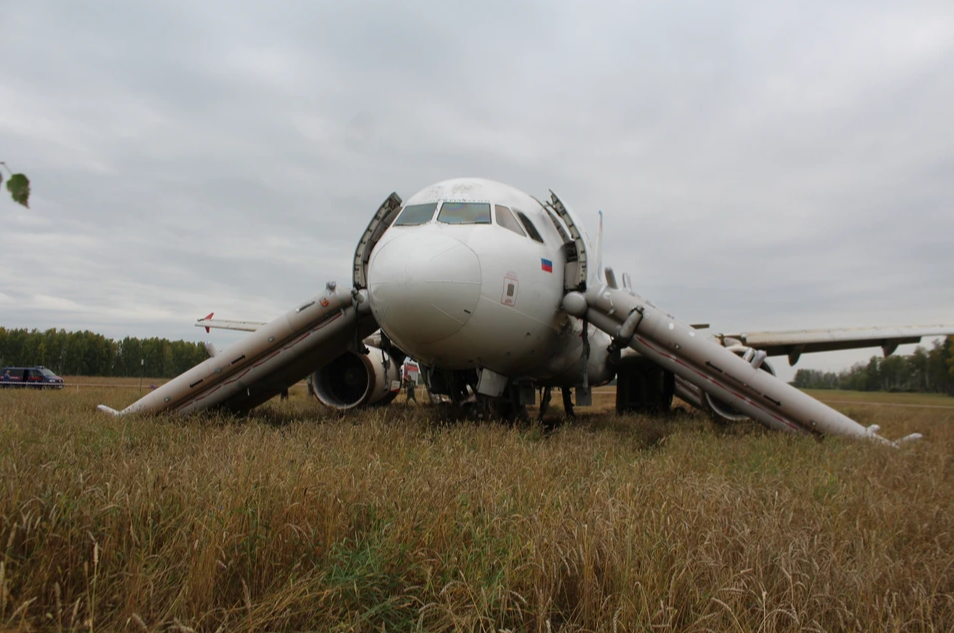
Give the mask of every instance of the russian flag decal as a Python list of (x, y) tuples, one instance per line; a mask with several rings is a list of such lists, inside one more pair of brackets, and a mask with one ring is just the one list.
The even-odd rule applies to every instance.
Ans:
[(541, 258), (541, 268), (544, 272), (552, 273), (553, 269), (552, 262), (551, 260)]

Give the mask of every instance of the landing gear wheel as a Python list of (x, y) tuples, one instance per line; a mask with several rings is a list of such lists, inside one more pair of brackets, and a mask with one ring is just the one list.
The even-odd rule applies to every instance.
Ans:
[(514, 385), (508, 385), (501, 397), (495, 398), (484, 396), (479, 396), (480, 407), (490, 419), (510, 423), (530, 421), (526, 406), (519, 403), (519, 388)]
[(669, 411), (672, 404), (675, 386), (675, 376), (670, 372), (666, 371), (648, 359), (640, 358), (620, 369), (618, 373), (616, 406), (618, 415), (629, 412), (652, 413), (664, 413)]

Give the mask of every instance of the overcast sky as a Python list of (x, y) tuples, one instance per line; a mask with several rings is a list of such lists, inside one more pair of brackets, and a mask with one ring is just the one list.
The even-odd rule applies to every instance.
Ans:
[[(329, 278), (348, 285), (354, 245), (379, 203), (395, 190), (405, 199), (431, 182), (459, 176), (492, 177), (542, 198), (552, 188), (594, 227), (597, 210), (605, 212), (604, 264), (632, 274), (637, 291), (682, 318), (728, 331), (954, 322), (954, 3), (943, 1), (656, 2), (485, 1), (481, 3), (428, 2), (60, 1), (32, 0), (5, 4), (0, 24), (0, 158), (32, 180), (31, 211), (0, 197), (0, 326), (88, 329), (116, 338), (131, 335), (230, 343), (238, 335), (197, 330), (194, 319), (214, 310), (217, 317), (269, 320), (318, 292)], [(840, 369), (874, 353), (867, 351), (804, 357), (798, 367)]]

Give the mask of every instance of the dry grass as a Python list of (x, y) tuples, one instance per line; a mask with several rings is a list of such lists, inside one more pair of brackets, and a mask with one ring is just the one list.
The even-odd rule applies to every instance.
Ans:
[(806, 390), (810, 395), (823, 401), (836, 401), (840, 402), (849, 401), (877, 403), (893, 405), (939, 406), (946, 407), (954, 407), (954, 398), (944, 394), (932, 393), (895, 393), (828, 390)]
[(785, 437), (745, 424), (724, 430), (693, 414), (666, 420), (595, 413), (558, 428), (443, 422), (435, 409), (402, 405), (346, 417), (321, 412), (297, 390), (287, 403), (272, 402), (247, 421), (224, 418), (109, 418), (91, 410), (98, 401), (120, 408), (136, 397), (128, 389), (0, 393), (0, 629), (101, 630), (512, 630), (950, 631), (954, 618), (954, 410), (845, 406), (843, 410), (892, 437), (920, 429), (929, 440), (901, 452), (862, 442)]

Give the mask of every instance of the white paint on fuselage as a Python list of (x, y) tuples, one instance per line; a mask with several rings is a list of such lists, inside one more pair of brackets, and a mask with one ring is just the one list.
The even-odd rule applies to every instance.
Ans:
[[(550, 217), (535, 198), (506, 185), (482, 179), (454, 179), (429, 186), (406, 201), (405, 206), (435, 202), (480, 202), (504, 206), (527, 215), (543, 239), (543, 243), (513, 232), (494, 222), (490, 224), (443, 224), (434, 218), (427, 224), (389, 227), (375, 246), (368, 264), (368, 285), (373, 313), (384, 332), (402, 349), (427, 365), (449, 369), (485, 368), (514, 378), (527, 377), (543, 380), (563, 375), (565, 383), (579, 366), (581, 323), (561, 311), (565, 261), (563, 242)], [(514, 294), (507, 296), (508, 282), (514, 285)]]

